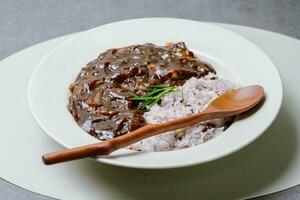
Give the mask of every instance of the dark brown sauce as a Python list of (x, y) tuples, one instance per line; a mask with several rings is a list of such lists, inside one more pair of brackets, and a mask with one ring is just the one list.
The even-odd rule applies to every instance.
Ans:
[(163, 84), (172, 86), (184, 84), (186, 80), (192, 77), (203, 77), (210, 73), (216, 73), (214, 69), (208, 64), (203, 62), (196, 58), (192, 52), (188, 50), (183, 42), (173, 44), (168, 44), (162, 47), (149, 43), (142, 45), (135, 45), (117, 49), (112, 49), (100, 54), (98, 58), (87, 64), (81, 71), (75, 81), (69, 86), (70, 94), (68, 108), (76, 121), (85, 131), (101, 140), (106, 140), (121, 135), (145, 125), (145, 120), (143, 117), (144, 110), (137, 109), (137, 103), (130, 100), (133, 92), (141, 95), (148, 91), (142, 86), (146, 84), (152, 85)]

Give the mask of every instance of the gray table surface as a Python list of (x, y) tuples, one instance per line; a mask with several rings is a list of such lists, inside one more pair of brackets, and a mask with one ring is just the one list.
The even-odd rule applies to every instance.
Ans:
[[(205, 21), (236, 24), (264, 29), (288, 35), (300, 39), (300, 0), (84, 0), (0, 0), (0, 60), (18, 51), (30, 46), (46, 40), (67, 34), (84, 30), (107, 23), (127, 19), (145, 17), (171, 17), (191, 19)], [(23, 200), (27, 199), (44, 200), (48, 200), (52, 199), (19, 188), (0, 179), (0, 200), (18, 199)], [(298, 186), (287, 190), (273, 194), (257, 198), (258, 199), (274, 200), (289, 199), (300, 199), (300, 186)]]

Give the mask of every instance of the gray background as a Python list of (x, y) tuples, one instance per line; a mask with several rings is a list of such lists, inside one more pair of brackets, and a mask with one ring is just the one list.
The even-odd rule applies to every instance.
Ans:
[[(146, 17), (173, 17), (215, 22), (219, 22), (236, 24), (255, 27), (285, 34), (300, 39), (300, 0), (102, 0), (15, 0), (0, 0), (0, 60), (20, 50), (40, 42), (70, 33), (84, 30), (110, 22), (133, 18)], [(13, 199), (26, 199), (47, 200), (52, 198), (46, 197), (26, 191), (10, 184), (5, 181), (0, 179), (0, 200)], [(274, 194), (258, 198), (256, 199), (300, 199), (300, 186), (288, 190)]]

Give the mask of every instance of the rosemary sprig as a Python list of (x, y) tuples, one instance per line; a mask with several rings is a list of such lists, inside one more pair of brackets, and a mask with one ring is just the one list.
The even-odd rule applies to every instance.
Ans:
[(145, 95), (141, 95), (133, 94), (133, 97), (132, 95), (131, 100), (137, 101), (141, 101), (140, 102), (138, 106), (138, 109), (146, 109), (158, 103), (159, 101), (164, 95), (177, 89), (177, 87), (175, 86), (157, 85), (144, 85), (144, 86), (148, 91)]

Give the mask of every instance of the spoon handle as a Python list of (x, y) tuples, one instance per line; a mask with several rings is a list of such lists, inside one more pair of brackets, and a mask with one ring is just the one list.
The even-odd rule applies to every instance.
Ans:
[(132, 144), (148, 137), (175, 130), (190, 126), (205, 120), (214, 119), (220, 117), (220, 113), (216, 112), (208, 112), (205, 110), (203, 112), (172, 120), (159, 124), (149, 124), (127, 134), (105, 141), (98, 143), (82, 146), (64, 150), (59, 151), (46, 154), (42, 156), (43, 162), (47, 165), (68, 161), (74, 160), (87, 157), (93, 156), (104, 155), (108, 155), (114, 151)]

